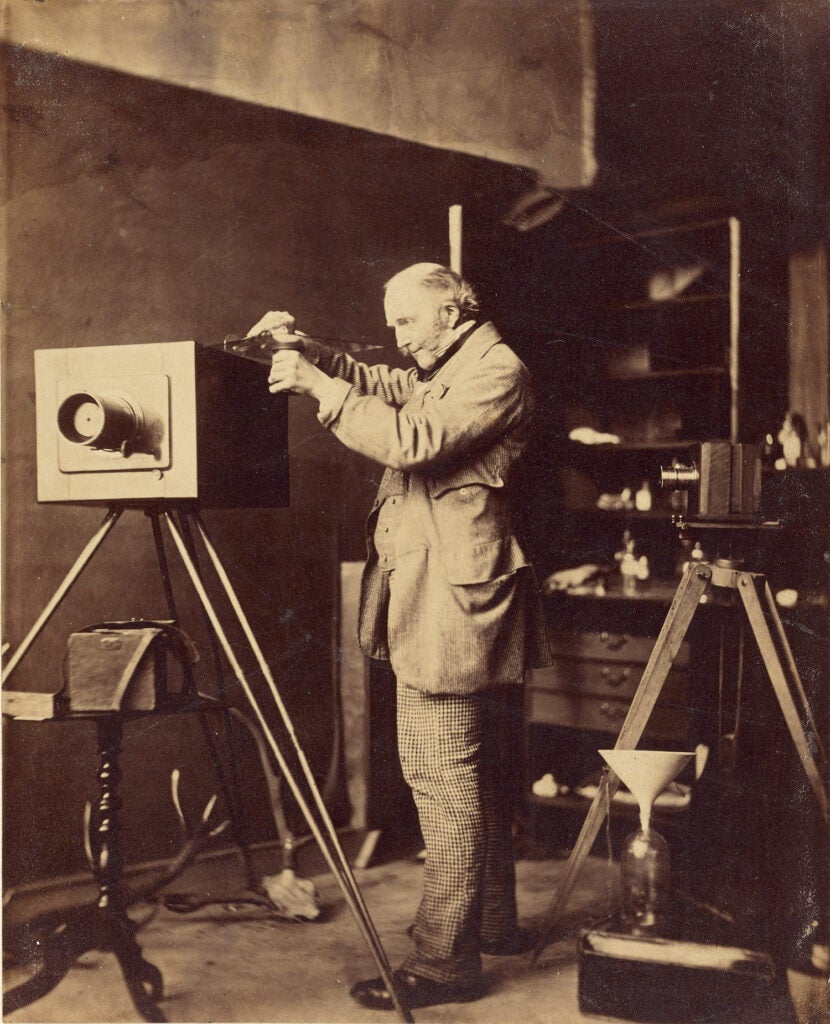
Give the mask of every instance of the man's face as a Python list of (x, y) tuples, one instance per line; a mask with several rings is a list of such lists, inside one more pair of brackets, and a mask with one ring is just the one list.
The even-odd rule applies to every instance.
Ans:
[(421, 369), (428, 371), (434, 366), (438, 356), (453, 340), (453, 328), (458, 318), (457, 306), (435, 291), (413, 282), (399, 281), (390, 285), (385, 296), (384, 305), (388, 327), (394, 327), (398, 349), (412, 357)]

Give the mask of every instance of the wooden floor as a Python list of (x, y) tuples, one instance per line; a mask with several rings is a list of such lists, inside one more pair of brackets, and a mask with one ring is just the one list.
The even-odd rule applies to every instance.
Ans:
[[(378, 975), (377, 965), (331, 874), (313, 876), (323, 908), (322, 920), (310, 923), (288, 922), (260, 909), (233, 901), (243, 891), (237, 858), (227, 857), (200, 862), (175, 884), (173, 889), (224, 900), (183, 916), (164, 908), (140, 906), (130, 913), (143, 924), (137, 934), (145, 957), (163, 972), (165, 994), (159, 1005), (168, 1020), (184, 1022), (270, 1022), (280, 1024), (353, 1024), (398, 1020), (398, 1014), (365, 1011), (350, 998), (349, 989), (357, 980)], [(579, 1006), (578, 933), (603, 919), (615, 907), (617, 867), (603, 858), (590, 857), (583, 868), (561, 926), (566, 936), (548, 945), (534, 966), (528, 956), (483, 959), (490, 991), (476, 1003), (437, 1006), (413, 1012), (417, 1023), (456, 1024), (583, 1024), (611, 1019), (582, 1013)], [(106, 952), (85, 953), (54, 990), (37, 1001), (2, 1018), (12, 1022), (124, 1022), (141, 1020), (129, 997), (114, 957)], [(413, 918), (420, 894), (422, 867), (415, 857), (406, 857), (356, 871), (356, 879), (392, 967), (411, 947), (405, 931)], [(517, 866), (520, 915), (525, 926), (540, 926), (566, 865), (562, 859), (520, 861)], [(15, 897), (7, 910), (23, 920), (68, 897), (65, 890), (45, 896)], [(719, 1007), (704, 1019), (677, 1020), (674, 1024), (731, 1024), (740, 1017), (737, 1008)], [(6, 964), (6, 990), (28, 976), (22, 965)], [(767, 1019), (752, 1024), (789, 1024), (788, 1010), (770, 1006)], [(75, 891), (74, 899), (89, 899), (92, 893)]]

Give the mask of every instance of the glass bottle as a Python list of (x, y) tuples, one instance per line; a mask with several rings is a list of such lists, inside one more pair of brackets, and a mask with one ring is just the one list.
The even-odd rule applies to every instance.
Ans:
[(651, 510), (652, 506), (652, 494), (649, 481), (647, 479), (642, 481), (641, 487), (637, 491), (635, 495), (635, 508), (640, 511), (647, 512)]
[(625, 931), (634, 935), (665, 935), (671, 886), (669, 848), (665, 839), (650, 827), (645, 829), (641, 828), (627, 837), (623, 845), (620, 857), (622, 896), (622, 924)]
[(623, 591), (626, 594), (636, 594), (637, 584), (638, 563), (635, 554), (635, 543), (633, 539), (630, 539), (625, 542), (625, 549), (622, 554), (620, 564), (620, 572), (622, 577)]

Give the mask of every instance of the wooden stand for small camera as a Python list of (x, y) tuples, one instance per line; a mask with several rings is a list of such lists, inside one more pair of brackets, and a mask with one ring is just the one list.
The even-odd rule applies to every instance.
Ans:
[[(819, 732), (766, 577), (760, 573), (744, 571), (728, 565), (690, 563), (686, 568), (615, 744), (615, 749), (635, 749), (648, 722), (667, 676), (702, 598), (713, 587), (737, 592), (758, 645), (768, 677), (825, 822), (830, 827), (830, 802), (826, 785), (826, 757)], [(563, 878), (546, 916), (544, 925), (532, 956), (537, 959), (549, 941), (572, 892), (583, 864), (592, 847), (620, 781), (613, 771), (604, 771), (598, 789), (569, 858)]]
[[(305, 818), (311, 832), (340, 887), (403, 1021), (412, 1024), (413, 1018), (396, 993), (390, 965), (287, 712), (270, 669), (198, 512), (192, 501), (150, 505), (142, 509), (151, 518), (162, 581), (171, 618), (178, 621), (161, 533), (161, 520), (165, 522), (218, 643), (246, 697), (266, 741)], [(54, 988), (80, 953), (96, 948), (115, 953), (137, 1009), (148, 1022), (166, 1020), (157, 1003), (164, 993), (161, 973), (143, 957), (135, 939), (135, 927), (127, 915), (121, 895), (120, 859), (116, 845), (97, 858), (95, 872), (99, 887), (98, 905), (69, 922), (73, 926), (62, 930), (35, 978), (6, 994), (4, 1008), (25, 1006)], [(224, 630), (197, 563), (194, 534), (198, 535), (258, 663), (297, 756), (313, 806), (307, 800), (276, 741)], [(108, 510), (104, 519), (8, 663), (3, 679), (8, 679), (121, 516), (126, 506), (116, 505)], [(102, 805), (109, 815), (109, 840), (113, 841), (117, 833), (117, 801), (114, 796), (122, 714), (112, 712), (98, 719), (101, 768)], [(188, 695), (197, 711), (200, 696), (193, 689)]]

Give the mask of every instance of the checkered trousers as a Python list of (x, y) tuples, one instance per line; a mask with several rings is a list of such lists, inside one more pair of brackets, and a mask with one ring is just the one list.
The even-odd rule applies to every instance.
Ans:
[(509, 768), (518, 758), (518, 749), (511, 755), (505, 748), (521, 687), (507, 686), (465, 695), (427, 693), (397, 684), (398, 742), (404, 777), (412, 789), (426, 850), (422, 899), (415, 918), (415, 948), (401, 968), (441, 983), (470, 983), (481, 977), (480, 943), (511, 938), (517, 926), (514, 865), (511, 838), (513, 799)]

